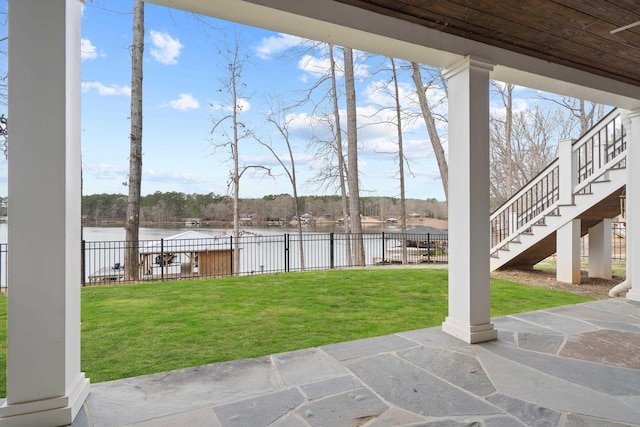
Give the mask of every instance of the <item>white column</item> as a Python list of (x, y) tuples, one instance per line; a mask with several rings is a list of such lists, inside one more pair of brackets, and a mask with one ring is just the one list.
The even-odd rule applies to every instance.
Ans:
[(574, 139), (566, 139), (564, 140), (560, 140), (558, 144), (559, 168), (559, 205), (574, 205), (574, 189), (577, 184), (577, 162), (573, 153), (573, 147)]
[(634, 278), (640, 278), (640, 174), (640, 110), (636, 110), (628, 112), (628, 117), (631, 121), (631, 128), (627, 143), (626, 169), (628, 174), (626, 186), (626, 251), (626, 280), (630, 283), (631, 289), (626, 293), (626, 298), (635, 301), (640, 301), (640, 284), (634, 283)]
[(475, 58), (468, 57), (445, 70), (444, 76), (449, 80), (449, 185), (448, 191), (449, 233), (449, 289), (448, 316), (442, 326), (444, 331), (469, 343), (474, 343), (497, 339), (497, 332), (490, 321), (490, 263), (488, 251), (490, 247), (489, 164), (489, 74), (493, 66)]
[(611, 219), (603, 219), (601, 222), (588, 229), (589, 262), (588, 275), (593, 278), (612, 279), (612, 253), (611, 240), (612, 232)]
[(80, 371), (80, 174), (80, 30), (81, 0), (9, 0), (9, 97), (8, 114), (10, 125), (8, 184), (9, 212), (8, 238), (9, 256), (7, 400), (0, 410), (0, 425), (56, 426), (70, 424), (89, 393), (89, 382)]
[(560, 282), (578, 284), (581, 282), (580, 271), (580, 233), (581, 223), (580, 219), (573, 219), (558, 229), (556, 233), (557, 262), (556, 273), (556, 280)]

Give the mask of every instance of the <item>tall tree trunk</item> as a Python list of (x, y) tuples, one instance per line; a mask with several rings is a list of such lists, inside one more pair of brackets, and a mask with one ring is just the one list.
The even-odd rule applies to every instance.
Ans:
[(437, 162), (443, 186), (445, 197), (448, 201), (448, 167), (446, 158), (431, 109), (426, 97), (426, 90), (423, 84), (418, 63), (412, 62), (412, 78), (414, 82), (422, 113), (427, 129), (428, 133)]
[(581, 135), (587, 133), (594, 123), (594, 115), (596, 112), (598, 104), (593, 104), (593, 103), (588, 106), (584, 100), (580, 99), (579, 102), (579, 106), (581, 129)]
[(265, 146), (272, 154), (281, 165), (288, 177), (292, 186), (293, 192), (294, 213), (296, 218), (299, 246), (298, 250), (300, 261), (300, 270), (305, 271), (305, 263), (303, 239), (301, 216), (299, 205), (299, 199), (297, 187), (297, 179), (295, 163), (295, 158), (289, 136), (289, 130), (290, 122), (287, 116), (289, 109), (282, 107), (278, 100), (277, 106), (270, 107), (271, 112), (266, 115), (266, 120), (275, 126), (286, 144), (288, 152), (290, 166), (288, 167), (270, 144), (259, 141), (261, 145)]
[(354, 265), (359, 266), (365, 266), (364, 247), (360, 214), (359, 187), (357, 133), (357, 121), (356, 102), (355, 81), (353, 65), (353, 56), (352, 49), (348, 48), (344, 48), (344, 70), (346, 91), (348, 154), (347, 179), (349, 190), (349, 207), (351, 223), (351, 231), (353, 234), (353, 245)]
[(228, 79), (221, 79), (223, 86), (219, 91), (225, 99), (225, 108), (223, 117), (214, 120), (214, 125), (210, 133), (214, 134), (218, 128), (222, 128), (226, 120), (231, 120), (232, 132), (230, 136), (225, 130), (220, 130), (222, 143), (215, 138), (212, 145), (217, 148), (223, 148), (230, 151), (230, 156), (233, 163), (233, 167), (230, 173), (229, 182), (233, 194), (232, 209), (232, 216), (233, 230), (231, 238), (233, 242), (231, 246), (233, 253), (231, 260), (233, 265), (232, 275), (241, 271), (240, 258), (240, 237), (239, 206), (239, 184), (244, 172), (251, 168), (269, 169), (259, 166), (239, 166), (239, 144), (242, 139), (250, 137), (254, 134), (253, 130), (247, 128), (245, 124), (241, 121), (239, 116), (243, 110), (239, 102), (242, 98), (242, 72), (246, 57), (241, 50), (240, 42), (236, 33), (233, 46), (228, 46), (219, 52), (220, 58), (226, 65), (225, 70), (229, 72)]
[(129, 190), (128, 199), (126, 229), (126, 239), (128, 243), (125, 258), (125, 270), (127, 280), (138, 280), (140, 271), (139, 262), (139, 231), (142, 163), (142, 90), (143, 70), (142, 66), (144, 46), (144, 2), (140, 0), (135, 0), (134, 5), (133, 41), (131, 52), (132, 60), (131, 109), (130, 118), (131, 122), (129, 179), (128, 186)]
[(402, 263), (407, 264), (407, 237), (406, 208), (405, 191), (404, 168), (403, 138), (402, 129), (401, 108), (399, 96), (399, 89), (398, 84), (397, 71), (394, 58), (390, 58), (391, 62), (394, 87), (394, 94), (397, 124), (398, 146), (399, 175), (400, 187), (400, 199), (401, 221), (401, 229)]
[(300, 210), (298, 204), (298, 197), (297, 188), (295, 182), (295, 177), (293, 183), (293, 188), (295, 209), (294, 209), (297, 220), (297, 228), (298, 234), (299, 246), (298, 250), (300, 259), (300, 268), (303, 272), (305, 270), (304, 247), (303, 243), (304, 243), (302, 227), (302, 223), (300, 219)]
[(353, 263), (351, 250), (350, 237), (350, 227), (348, 203), (347, 191), (345, 181), (345, 169), (343, 153), (342, 131), (340, 121), (340, 115), (338, 103), (338, 97), (336, 73), (336, 67), (334, 55), (334, 46), (330, 43), (329, 50), (331, 69), (332, 93), (334, 118), (336, 127), (336, 140), (335, 145), (338, 164), (340, 186), (344, 229), (347, 236), (346, 249), (347, 265), (352, 267)]
[(598, 121), (602, 119), (604, 116), (605, 107), (604, 104), (598, 104), (598, 108), (597, 119)]
[(294, 155), (288, 136), (288, 130), (287, 132), (286, 142), (291, 166), (289, 174), (291, 183), (293, 188), (293, 194), (295, 213), (297, 220), (297, 224), (299, 244), (300, 267), (303, 272), (305, 269), (304, 242), (303, 236), (302, 225), (300, 218), (301, 215), (299, 205), (299, 199), (297, 187), (297, 180)]
[[(233, 98), (233, 111), (232, 115), (233, 127), (233, 140), (231, 146), (234, 169), (232, 180), (233, 184), (233, 237), (234, 241), (233, 250), (233, 267), (232, 274), (240, 270), (240, 250), (239, 239), (240, 235), (239, 220), (239, 184), (240, 180), (239, 159), (238, 112), (238, 99), (236, 75), (237, 71), (235, 60), (231, 73), (231, 87)], [(238, 51), (236, 47), (234, 59), (237, 59)]]

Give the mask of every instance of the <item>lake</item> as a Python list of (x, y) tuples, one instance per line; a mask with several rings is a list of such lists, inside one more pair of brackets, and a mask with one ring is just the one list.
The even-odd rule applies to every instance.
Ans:
[[(320, 227), (304, 228), (302, 241), (298, 238), (297, 229), (289, 227), (273, 227), (265, 228), (243, 227), (244, 235), (238, 239), (233, 239), (233, 246), (240, 249), (240, 265), (233, 269), (240, 274), (249, 274), (344, 267), (349, 266), (348, 255), (349, 237), (335, 227)], [(186, 275), (197, 275), (197, 251), (204, 248), (226, 250), (231, 248), (231, 229), (200, 227), (140, 227), (141, 247), (154, 247), (145, 278), (185, 276), (185, 264), (192, 265)], [(85, 282), (123, 280), (120, 267), (124, 262), (124, 242), (126, 233), (124, 227), (103, 227), (89, 226), (83, 228), (85, 245), (84, 260)], [(390, 237), (392, 233), (399, 233), (399, 227), (383, 228), (367, 228), (363, 239), (366, 265), (373, 265), (383, 260), (397, 260), (399, 240)], [(422, 246), (410, 248), (414, 259), (409, 262), (443, 262), (433, 256), (434, 252)], [(208, 237), (203, 239), (171, 241), (165, 239), (191, 229)], [(2, 253), (0, 261), (0, 286), (6, 286), (6, 253)], [(0, 226), (0, 243), (7, 243), (7, 224), (3, 222)], [(304, 262), (300, 261), (300, 245), (304, 250)], [(160, 254), (171, 259), (163, 264)], [(386, 232), (384, 240), (382, 232)]]
[[(228, 235), (232, 233), (232, 229), (214, 228), (204, 227), (140, 227), (139, 234), (140, 240), (152, 240), (166, 238), (188, 230), (194, 230), (212, 236), (218, 236), (222, 234)], [(83, 229), (83, 237), (85, 241), (121, 241), (125, 240), (126, 233), (124, 227), (96, 226), (85, 226)], [(286, 233), (297, 233), (297, 229), (292, 227), (267, 227), (263, 228), (245, 227), (241, 229), (264, 236), (273, 235), (282, 235)], [(330, 227), (322, 227), (304, 228), (303, 233), (315, 234), (320, 233), (343, 232), (343, 228)], [(8, 223), (0, 223), (0, 243), (7, 243), (7, 237)], [(393, 232), (398, 232), (398, 228), (377, 228), (367, 228), (366, 232), (380, 232), (384, 231)]]

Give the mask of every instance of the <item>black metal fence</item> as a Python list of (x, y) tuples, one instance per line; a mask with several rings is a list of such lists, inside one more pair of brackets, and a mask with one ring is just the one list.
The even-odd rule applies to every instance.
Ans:
[(8, 247), (8, 243), (0, 243), (0, 290), (4, 291), (7, 287), (8, 279), (7, 261), (8, 257), (7, 255)]
[[(407, 235), (405, 242), (401, 233), (370, 233), (359, 235), (336, 233), (315, 234), (304, 233), (301, 240), (298, 234), (288, 234), (267, 236), (247, 235), (236, 238), (227, 236), (202, 239), (167, 239), (140, 241), (138, 279), (132, 280), (126, 278), (124, 260), (126, 249), (130, 242), (122, 241), (106, 241), (82, 242), (82, 285), (93, 284), (226, 276), (231, 275), (246, 275), (298, 271), (321, 270), (354, 266), (355, 251), (361, 241), (364, 254), (364, 266), (370, 266), (403, 262), (403, 247), (406, 248), (405, 263), (448, 263), (448, 236), (444, 234)], [(614, 223), (612, 227), (612, 259), (624, 261), (626, 256), (625, 229), (624, 224)], [(0, 243), (0, 290), (5, 291), (8, 285), (7, 258), (7, 243)], [(588, 256), (587, 245), (583, 244), (582, 255)]]
[[(611, 226), (612, 230), (611, 243), (611, 257), (613, 261), (626, 261), (626, 227), (624, 223), (614, 222)], [(588, 235), (582, 236), (580, 251), (582, 258), (588, 258), (589, 254), (588, 241)]]
[(283, 272), (319, 270), (355, 266), (356, 252), (361, 246), (365, 266), (403, 262), (403, 246), (406, 252), (404, 259), (406, 263), (448, 263), (447, 250), (448, 244), (447, 235), (408, 235), (405, 241), (400, 233), (376, 233), (359, 235), (338, 233), (315, 234), (306, 233), (301, 236), (289, 233), (281, 235), (247, 235), (236, 238), (231, 236), (192, 239), (165, 239), (140, 241), (137, 272), (130, 273), (124, 263), (127, 241), (83, 242), (83, 285), (91, 284), (146, 281), (261, 274)]
[(618, 261), (626, 261), (626, 225), (622, 223), (612, 223), (612, 259)]

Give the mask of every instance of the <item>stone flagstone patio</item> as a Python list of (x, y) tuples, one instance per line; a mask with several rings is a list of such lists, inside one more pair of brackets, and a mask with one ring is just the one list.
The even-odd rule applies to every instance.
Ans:
[(439, 327), (308, 349), (258, 358), (215, 364), (91, 385), (91, 394), (72, 426), (268, 426), (289, 427), (390, 426), (483, 426), (492, 427), (531, 426), (640, 426), (640, 303), (619, 298), (514, 315), (492, 319), (500, 334), (497, 341), (472, 346), (443, 333)]

